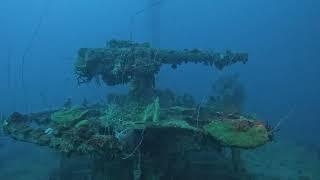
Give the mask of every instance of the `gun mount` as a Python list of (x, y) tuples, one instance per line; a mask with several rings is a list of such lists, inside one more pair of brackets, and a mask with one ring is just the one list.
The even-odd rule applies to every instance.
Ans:
[(220, 70), (227, 66), (237, 63), (237, 62), (246, 63), (248, 59), (248, 55), (245, 53), (235, 53), (228, 51), (221, 53), (210, 51), (205, 51), (197, 49), (172, 50), (168, 49), (153, 48), (147, 43), (137, 43), (129, 41), (112, 40), (107, 43), (107, 48), (81, 48), (78, 53), (78, 58), (75, 65), (75, 70), (79, 84), (91, 81), (94, 78), (102, 79), (106, 84), (111, 86), (130, 83), (131, 87), (130, 92), (131, 97), (137, 97), (147, 99), (154, 96), (155, 91), (155, 75), (159, 72), (162, 65), (170, 65), (174, 70), (179, 65), (186, 63), (200, 63), (206, 65), (213, 66)]

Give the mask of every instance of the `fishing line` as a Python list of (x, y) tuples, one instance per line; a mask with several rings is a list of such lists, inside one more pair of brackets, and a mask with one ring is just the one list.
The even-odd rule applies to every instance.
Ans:
[(136, 17), (139, 15), (152, 8), (158, 6), (162, 3), (163, 0), (160, 0), (156, 1), (150, 4), (144, 8), (137, 11), (132, 15), (131, 14), (130, 23), (131, 27), (130, 34), (130, 41), (134, 40), (133, 39), (133, 32), (135, 20), (135, 16)]
[(284, 122), (290, 118), (294, 112), (296, 107), (295, 103), (290, 109), (288, 113), (277, 122), (277, 123), (272, 129), (271, 133), (273, 133), (279, 130), (279, 128), (282, 124)]
[(40, 31), (40, 29), (43, 23), (44, 18), (47, 14), (49, 10), (51, 0), (48, 0), (44, 9), (44, 12), (40, 15), (39, 20), (34, 29), (31, 35), (31, 37), (26, 47), (23, 52), (21, 63), (21, 78), (23, 93), (26, 110), (28, 110), (27, 99), (27, 93), (25, 79), (25, 64), (26, 56), (28, 55), (32, 48), (34, 42), (38, 36)]

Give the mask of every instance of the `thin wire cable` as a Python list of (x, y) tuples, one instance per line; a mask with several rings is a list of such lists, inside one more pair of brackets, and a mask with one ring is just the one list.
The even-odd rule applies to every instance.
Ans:
[(295, 110), (296, 106), (295, 103), (290, 109), (288, 113), (278, 121), (276, 125), (272, 128), (271, 133), (273, 133), (279, 130), (279, 129), (282, 124), (283, 123), (291, 117)]
[(131, 14), (130, 23), (131, 27), (130, 34), (130, 41), (134, 40), (133, 39), (133, 30), (134, 32), (133, 28), (134, 30), (135, 17), (143, 13), (149, 9), (150, 9), (159, 5), (160, 5), (163, 0), (158, 0), (160, 1), (156, 1), (152, 3), (144, 8), (137, 11), (132, 15)]
[(12, 52), (11, 54), (11, 49), (9, 46), (8, 50), (7, 59), (7, 88), (10, 89), (11, 87), (11, 58)]
[(31, 37), (26, 47), (23, 52), (21, 63), (21, 80), (23, 92), (23, 96), (26, 109), (26, 111), (28, 111), (27, 94), (28, 96), (27, 92), (25, 78), (25, 63), (27, 55), (29, 54), (35, 41), (39, 34), (41, 26), (42, 26), (43, 22), (43, 21), (45, 17), (49, 11), (50, 5), (51, 0), (48, 0), (45, 7), (44, 11), (40, 16), (39, 20), (31, 35)]
[(139, 142), (135, 147), (132, 152), (124, 157), (122, 157), (123, 160), (127, 159), (131, 157), (138, 151), (140, 147), (143, 142), (144, 138), (144, 135), (146, 128), (145, 126), (140, 135), (140, 141)]

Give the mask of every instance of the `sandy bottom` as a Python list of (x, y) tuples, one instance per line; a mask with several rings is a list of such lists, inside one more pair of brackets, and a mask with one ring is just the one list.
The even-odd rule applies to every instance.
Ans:
[[(278, 142), (269, 144), (254, 151), (244, 151), (242, 154), (242, 160), (248, 172), (255, 175), (256, 179), (261, 180), (320, 180), (320, 158), (316, 148), (312, 146), (295, 142), (290, 140), (279, 140)], [(30, 144), (0, 139), (0, 180), (47, 180), (51, 172), (59, 166), (59, 155), (46, 148), (35, 146)]]
[(46, 148), (41, 147), (26, 143), (10, 141), (11, 140), (4, 140), (7, 142), (3, 142), (3, 139), (1, 139), (0, 152), (0, 179), (3, 180), (45, 180), (49, 179), (49, 175), (52, 171), (52, 170), (57, 168), (59, 163), (59, 155)]
[(246, 151), (242, 154), (243, 162), (245, 165), (247, 170), (253, 174), (255, 174), (258, 180), (263, 179), (278, 180), (320, 180), (320, 155), (319, 153), (320, 149), (316, 149), (315, 145), (299, 143), (298, 142), (286, 139), (282, 139), (277, 142), (271, 143), (263, 147), (257, 149), (253, 151)]

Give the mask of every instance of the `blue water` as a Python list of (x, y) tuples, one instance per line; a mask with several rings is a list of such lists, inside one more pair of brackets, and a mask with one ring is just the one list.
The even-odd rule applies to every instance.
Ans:
[[(249, 53), (249, 60), (247, 64), (240, 64), (228, 67), (222, 71), (199, 65), (185, 65), (174, 70), (168, 67), (163, 67), (157, 78), (157, 87), (162, 88), (170, 88), (179, 93), (186, 92), (193, 94), (199, 101), (209, 93), (212, 82), (222, 74), (237, 73), (246, 90), (246, 111), (256, 113), (262, 119), (275, 125), (280, 119), (285, 118), (280, 127), (279, 138), (301, 143), (305, 146), (312, 144), (320, 149), (320, 110), (320, 61), (319, 57), (320, 47), (320, 1), (314, 0), (272, 0), (266, 1), (238, 0), (163, 0), (159, 2), (155, 0), (85, 0), (31, 0), (27, 1), (9, 0), (0, 0), (0, 113), (5, 116), (15, 111), (28, 113), (61, 106), (67, 97), (71, 97), (75, 103), (81, 102), (84, 97), (93, 102), (104, 101), (107, 93), (114, 92), (127, 92), (127, 86), (106, 87), (104, 84), (100, 87), (93, 83), (88, 85), (78, 86), (73, 73), (73, 65), (78, 49), (82, 47), (103, 47), (108, 39), (131, 39), (140, 42), (151, 42), (154, 47), (181, 49), (195, 47), (204, 49), (244, 51)], [(10, 157), (15, 158), (16, 152), (21, 152), (21, 148), (30, 146), (25, 144), (19, 144), (0, 138), (0, 178), (6, 166), (13, 166)], [(320, 162), (313, 168), (320, 170)], [(35, 153), (30, 149), (30, 154)]]

